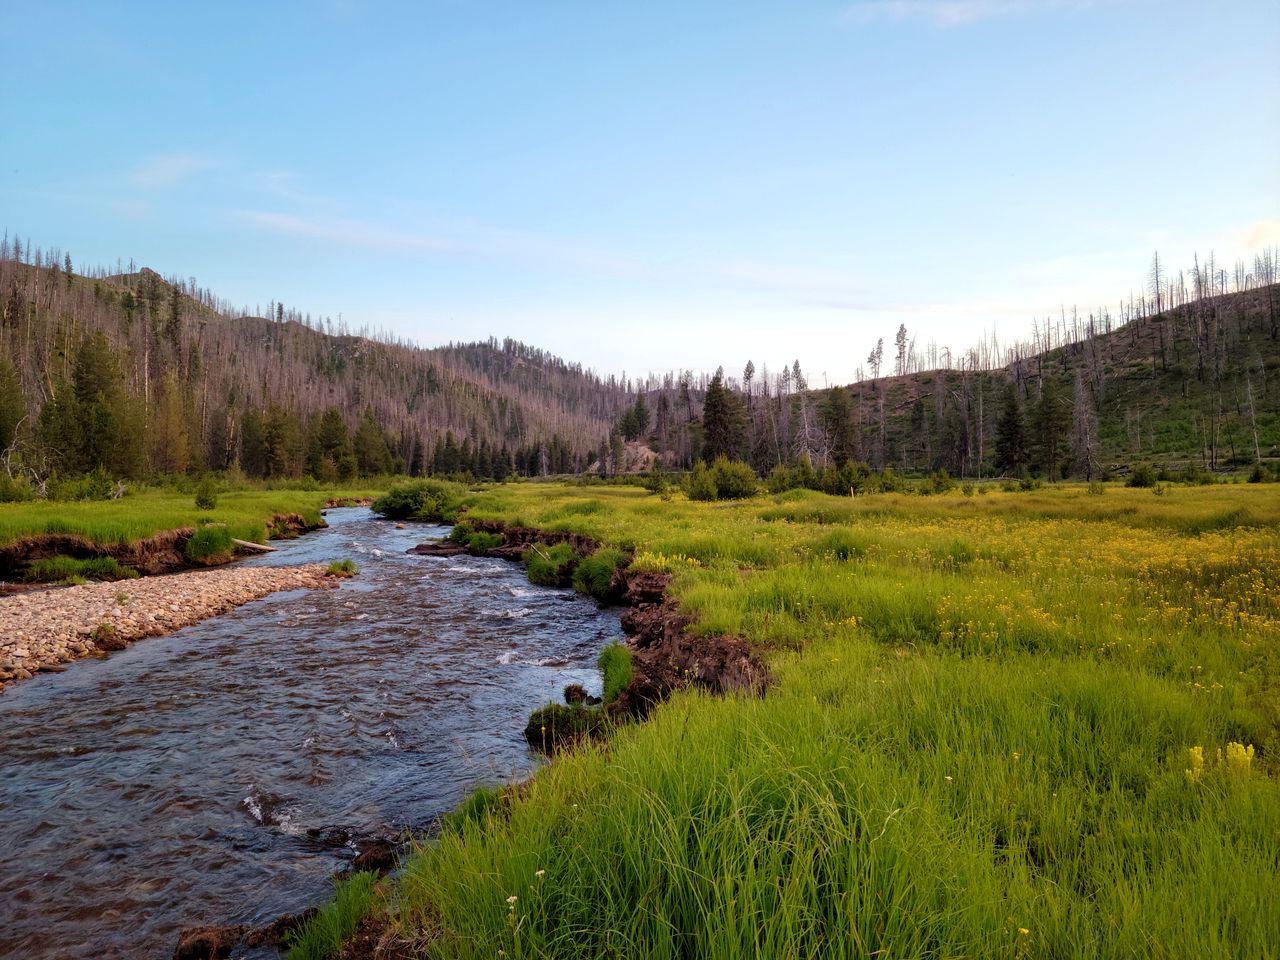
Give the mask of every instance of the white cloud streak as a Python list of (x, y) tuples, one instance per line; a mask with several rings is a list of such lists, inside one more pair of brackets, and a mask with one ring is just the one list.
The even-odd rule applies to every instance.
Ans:
[(182, 153), (157, 156), (142, 163), (130, 173), (128, 179), (134, 186), (147, 190), (159, 190), (171, 187), (200, 173), (216, 168), (220, 164), (215, 158), (205, 155), (193, 153)]

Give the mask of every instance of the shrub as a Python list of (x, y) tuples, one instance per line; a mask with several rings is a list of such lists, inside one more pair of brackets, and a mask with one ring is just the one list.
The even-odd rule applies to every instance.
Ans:
[(603, 711), (578, 704), (570, 706), (552, 703), (532, 713), (524, 731), (525, 740), (532, 747), (549, 754), (570, 746), (603, 732), (607, 718)]
[(601, 652), (598, 662), (603, 676), (603, 698), (606, 704), (615, 701), (630, 684), (633, 676), (632, 654), (630, 648), (620, 642), (614, 642), (605, 647)]
[(82, 477), (52, 480), (49, 484), (49, 499), (59, 501), (106, 500), (112, 498), (116, 488), (115, 482), (105, 470), (100, 466)]
[(197, 530), (187, 542), (184, 552), (187, 558), (194, 562), (209, 564), (225, 562), (230, 559), (232, 550), (232, 535), (227, 527), (219, 525), (206, 525)]
[(136, 578), (140, 575), (131, 568), (121, 565), (115, 558), (106, 556), (79, 559), (60, 555), (32, 563), (26, 574), (26, 581), (45, 583), (82, 583), (88, 580), (113, 581)]
[(6, 474), (0, 472), (0, 503), (28, 501), (34, 499), (35, 493), (29, 481), (24, 477), (11, 478)]
[(617, 599), (613, 586), (614, 574), (619, 567), (625, 565), (626, 559), (622, 551), (611, 547), (602, 547), (589, 556), (581, 559), (574, 570), (572, 583), (575, 590), (604, 602), (609, 602)]
[(962, 492), (965, 497), (972, 497), (975, 492), (975, 485), (971, 482), (964, 482), (961, 486)]
[(195, 491), (195, 507), (199, 510), (214, 510), (217, 506), (217, 486), (216, 482), (211, 474), (205, 474), (200, 481)]
[(482, 555), (490, 549), (502, 546), (504, 538), (501, 533), (478, 531), (473, 533), (465, 540), (465, 546), (469, 553), (476, 555)]
[(1088, 484), (1087, 493), (1094, 496), (1100, 496), (1105, 494), (1105, 487), (1103, 483), (1099, 481), (1092, 481)]
[(948, 492), (954, 488), (955, 484), (948, 472), (944, 469), (940, 469), (930, 476), (930, 487), (933, 493), (940, 494)]
[(522, 555), (528, 569), (528, 578), (534, 584), (556, 587), (567, 585), (570, 581), (571, 571), (575, 555), (570, 545), (566, 543), (549, 546), (543, 543), (535, 543)]
[(717, 498), (722, 500), (747, 498), (756, 494), (758, 485), (755, 471), (748, 464), (738, 461), (731, 461), (723, 457), (718, 457), (711, 470)]
[(331, 561), (328, 565), (326, 571), (326, 575), (341, 578), (347, 578), (355, 576), (359, 571), (358, 566), (349, 558)]
[(1136, 464), (1131, 469), (1130, 474), (1126, 482), (1126, 487), (1137, 488), (1150, 488), (1155, 486), (1157, 482), (1157, 477), (1155, 472), (1149, 464)]
[[(1253, 484), (1268, 482), (1271, 478), (1269, 471), (1263, 466), (1261, 462), (1255, 462), (1253, 469), (1248, 478), (1247, 482)], [(2, 493), (0, 493), (0, 499), (2, 499)]]
[(693, 470), (684, 477), (684, 490), (690, 500), (701, 501), (715, 500), (718, 495), (715, 482), (705, 463), (700, 461), (695, 465)]
[(461, 485), (452, 482), (430, 479), (422, 479), (403, 484), (397, 484), (372, 503), (372, 511), (389, 519), (398, 520), (408, 519), (430, 521), (454, 522), (460, 510), (464, 489)]
[(655, 465), (654, 469), (640, 480), (640, 485), (649, 492), (661, 494), (667, 491), (670, 485), (670, 481), (668, 477), (662, 469), (660, 465)]

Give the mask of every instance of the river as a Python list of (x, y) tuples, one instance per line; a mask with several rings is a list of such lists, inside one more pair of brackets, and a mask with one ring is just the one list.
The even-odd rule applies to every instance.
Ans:
[(405, 553), (414, 544), (447, 533), (447, 528), (412, 524), (402, 530), (359, 507), (328, 511), (329, 528), (280, 545), (278, 552), (246, 561), (249, 565), (296, 564), (352, 557), (362, 572), (337, 590), (280, 593), (172, 634), (9, 687), (0, 704), (0, 958), (170, 957), (181, 928), (200, 923), (263, 923), (327, 898), (333, 873), (351, 862), (352, 849), (308, 834), (309, 827), (370, 831), (423, 829), (476, 785), (518, 779), (538, 764), (520, 736), (528, 713), (576, 681), (598, 694), (597, 654), (620, 633), (618, 616), (568, 591), (532, 587), (520, 566), (493, 559), (422, 557)]

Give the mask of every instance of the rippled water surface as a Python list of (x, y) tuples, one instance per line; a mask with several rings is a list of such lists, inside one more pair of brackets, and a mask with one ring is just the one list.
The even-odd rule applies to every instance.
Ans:
[(446, 529), (416, 525), (400, 531), (361, 508), (329, 511), (329, 526), (250, 564), (296, 564), (352, 556), (363, 572), (338, 590), (280, 593), (166, 637), (145, 640), (104, 660), (78, 662), (64, 672), (13, 685), (0, 700), (0, 956), (17, 958), (168, 957), (182, 927), (202, 922), (262, 923), (326, 897), (331, 873), (348, 863), (352, 850), (307, 837), (307, 828), (338, 827), (360, 831), (423, 827), (477, 784), (518, 777), (535, 764), (519, 733), (530, 710), (575, 681), (598, 693), (597, 654), (619, 632), (617, 617), (570, 593), (531, 587), (519, 566), (496, 560), (407, 556), (406, 549)]

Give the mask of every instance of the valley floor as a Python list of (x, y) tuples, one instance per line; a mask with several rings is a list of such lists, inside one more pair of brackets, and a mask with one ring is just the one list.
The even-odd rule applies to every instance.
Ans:
[(763, 698), (677, 693), (648, 720), (558, 759), (517, 792), (478, 796), (410, 859), (400, 880), (347, 886), (296, 954), (323, 957), (368, 911), (361, 942), (402, 945), (386, 956), (507, 957), (1275, 957), (1280, 949), (1280, 781), (1280, 501), (1273, 488), (1230, 485), (1139, 490), (1064, 486), (1035, 492), (838, 498), (801, 491), (733, 503), (697, 504), (631, 489), (528, 485), (496, 487), (472, 503), (470, 516), (573, 531), (636, 550), (636, 566), (674, 572), (673, 593), (705, 632), (740, 634), (765, 652), (778, 682)]

